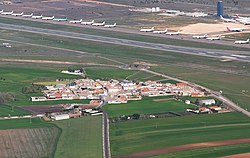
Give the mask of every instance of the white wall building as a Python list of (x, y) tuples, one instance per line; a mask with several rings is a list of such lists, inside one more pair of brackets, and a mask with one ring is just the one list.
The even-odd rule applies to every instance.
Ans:
[(215, 100), (213, 99), (208, 99), (204, 100), (200, 100), (199, 103), (201, 105), (211, 105), (215, 104)]

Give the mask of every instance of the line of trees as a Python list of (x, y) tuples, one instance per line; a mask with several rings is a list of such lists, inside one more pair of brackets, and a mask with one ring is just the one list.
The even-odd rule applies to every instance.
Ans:
[(26, 94), (35, 93), (39, 93), (45, 88), (43, 87), (45, 86), (41, 85), (32, 84), (31, 86), (27, 86), (22, 88), (22, 93)]

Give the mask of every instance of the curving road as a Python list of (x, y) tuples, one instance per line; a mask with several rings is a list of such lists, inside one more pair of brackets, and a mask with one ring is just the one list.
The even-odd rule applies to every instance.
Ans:
[(234, 60), (242, 61), (246, 62), (250, 62), (250, 56), (249, 52), (227, 51), (219, 50), (215, 50), (199, 48), (186, 47), (161, 44), (131, 40), (108, 37), (78, 33), (62, 31), (49, 29), (45, 29), (33, 27), (24, 26), (0, 23), (0, 28), (4, 29), (20, 31), (28, 32), (33, 33), (43, 34), (56, 36), (63, 37), (92, 41), (108, 43), (120, 45), (130, 46), (144, 48), (157, 50), (174, 52), (187, 54), (194, 55), (211, 57), (223, 59)]
[(224, 96), (217, 92), (209, 89), (205, 87), (201, 86), (197, 84), (192, 83), (176, 78), (169, 76), (156, 72), (146, 69), (141, 69), (141, 71), (142, 71), (153, 74), (159, 76), (163, 77), (164, 78), (179, 81), (177, 82), (182, 82), (195, 87), (199, 87), (206, 90), (206, 91), (210, 93), (211, 96), (221, 101), (228, 106), (237, 111), (242, 113), (247, 116), (250, 117), (250, 112), (249, 112), (246, 110), (237, 105), (233, 102)]

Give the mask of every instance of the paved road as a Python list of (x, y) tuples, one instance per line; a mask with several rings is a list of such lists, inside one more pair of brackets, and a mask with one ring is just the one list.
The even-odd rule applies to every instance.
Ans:
[(230, 100), (224, 96), (223, 96), (219, 93), (215, 91), (209, 89), (205, 87), (192, 83), (176, 78), (169, 76), (156, 72), (150, 70), (144, 69), (140, 70), (142, 71), (156, 75), (160, 76), (167, 79), (175, 80), (179, 82), (187, 83), (187, 84), (195, 87), (199, 87), (206, 90), (207, 92), (211, 93), (211, 96), (218, 99), (219, 100), (223, 102), (228, 106), (237, 111), (242, 113), (247, 116), (250, 117), (250, 112), (249, 112), (246, 110), (240, 107)]
[[(233, 60), (237, 60), (246, 62), (250, 62), (250, 56), (249, 52), (245, 52), (229, 51), (207, 49), (197, 48), (185, 47), (168, 45), (164, 44), (160, 44), (147, 42), (143, 42), (131, 40), (114, 38), (110, 37), (106, 37), (102, 36), (85, 34), (70, 32), (61, 31), (48, 29), (44, 29), (33, 27), (24, 26), (0, 23), (0, 28), (5, 29), (21, 31), (50, 35), (62, 37), (72, 38), (86, 40), (92, 41), (109, 43), (113, 44), (129, 46), (159, 50), (164, 51), (168, 51), (187, 54), (195, 55), (212, 57), (216, 58)], [(242, 55), (236, 55), (240, 53)]]
[(103, 112), (103, 121), (104, 131), (103, 129), (104, 135), (103, 133), (104, 139), (104, 144), (103, 142), (104, 148), (104, 153), (103, 157), (105, 158), (109, 158), (111, 157), (110, 152), (110, 148), (109, 133), (109, 129), (108, 116), (106, 112)]

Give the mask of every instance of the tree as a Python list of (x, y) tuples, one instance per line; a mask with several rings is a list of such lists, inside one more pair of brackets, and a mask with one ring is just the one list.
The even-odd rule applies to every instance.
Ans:
[(138, 113), (132, 115), (133, 119), (139, 119), (140, 118), (140, 114), (136, 114)]

